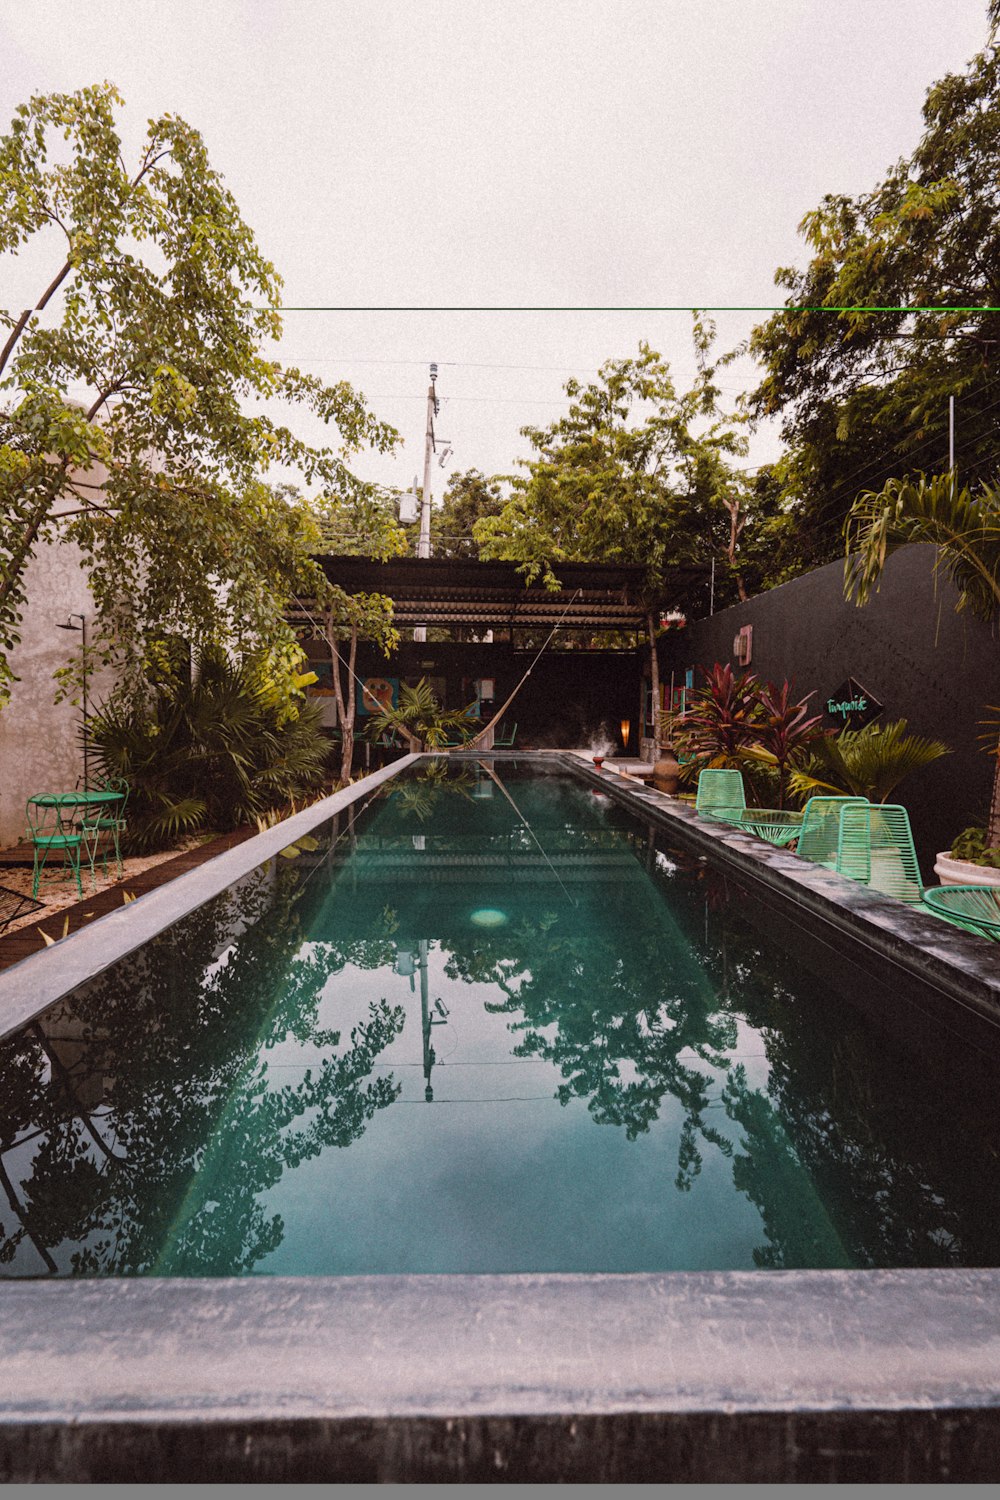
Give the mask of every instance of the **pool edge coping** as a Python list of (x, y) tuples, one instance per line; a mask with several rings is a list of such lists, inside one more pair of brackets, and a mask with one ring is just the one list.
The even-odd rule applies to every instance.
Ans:
[(0, 972), (0, 1042), (42, 1014), (51, 1005), (89, 981), (214, 898), (323, 823), (363, 801), (370, 793), (422, 758), (416, 754), (409, 754), (319, 801), (121, 907), (107, 913), (45, 949), (32, 953)]

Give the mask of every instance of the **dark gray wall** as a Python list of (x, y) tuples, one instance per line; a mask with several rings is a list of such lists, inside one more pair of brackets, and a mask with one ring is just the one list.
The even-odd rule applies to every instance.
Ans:
[(812, 703), (818, 709), (849, 675), (857, 679), (884, 704), (883, 720), (906, 718), (911, 731), (944, 740), (956, 753), (905, 779), (895, 796), (908, 808), (925, 877), (930, 880), (934, 851), (948, 848), (955, 835), (968, 825), (986, 820), (994, 763), (976, 747), (985, 705), (1000, 703), (1000, 651), (995, 629), (955, 610), (956, 592), (942, 575), (934, 576), (935, 548), (910, 545), (890, 558), (880, 591), (863, 610), (843, 598), (843, 563), (834, 563), (715, 616), (689, 624), (679, 635), (664, 639), (661, 648), (662, 670), (682, 684), (686, 667), (734, 662), (733, 640), (742, 625), (753, 625), (752, 670), (770, 680), (792, 679), (800, 694), (816, 690)]

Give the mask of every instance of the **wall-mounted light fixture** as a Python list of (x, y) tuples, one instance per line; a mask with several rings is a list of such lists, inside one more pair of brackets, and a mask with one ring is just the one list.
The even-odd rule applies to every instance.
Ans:
[(629, 741), (631, 726), (631, 720), (627, 718), (623, 718), (620, 723), (620, 729), (623, 749), (627, 750)]

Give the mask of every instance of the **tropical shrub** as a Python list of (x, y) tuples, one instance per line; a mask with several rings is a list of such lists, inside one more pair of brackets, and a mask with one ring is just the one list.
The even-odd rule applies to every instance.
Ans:
[(473, 705), (461, 710), (446, 710), (438, 701), (427, 679), (421, 678), (415, 686), (404, 684), (400, 685), (398, 706), (387, 707), (369, 717), (368, 733), (374, 739), (391, 730), (396, 730), (424, 749), (436, 749), (447, 743), (458, 740), (465, 742), (473, 737), (481, 726), (469, 716)]
[(907, 733), (907, 720), (901, 719), (883, 725), (873, 724), (856, 731), (844, 729), (834, 736), (817, 739), (807, 759), (790, 774), (790, 788), (793, 794), (803, 799), (815, 795), (850, 795), (863, 796), (874, 802), (886, 802), (904, 777), (952, 752), (943, 742)]
[(730, 665), (717, 664), (705, 672), (705, 685), (694, 694), (681, 721), (678, 738), (682, 751), (693, 758), (687, 769), (689, 780), (706, 767), (738, 768), (743, 772), (750, 800), (758, 805), (776, 798), (779, 806), (783, 806), (790, 767), (824, 736), (820, 715), (808, 715), (808, 697), (793, 702), (791, 684), (763, 683), (755, 673), (735, 674)]
[(987, 830), (983, 828), (971, 827), (965, 830), (955, 839), (950, 851), (951, 857), (988, 868), (1000, 869), (1000, 848), (989, 844)]
[(275, 690), (260, 663), (240, 663), (218, 648), (205, 648), (192, 668), (179, 663), (175, 654), (146, 686), (145, 695), (117, 693), (90, 717), (88, 738), (92, 755), (104, 775), (124, 778), (129, 785), (127, 846), (131, 851), (144, 853), (168, 846), (180, 836), (208, 827), (223, 831), (260, 819), (290, 801), (316, 792), (324, 780), (329, 745), (320, 728), (320, 705), (304, 704), (290, 711), (286, 698)]

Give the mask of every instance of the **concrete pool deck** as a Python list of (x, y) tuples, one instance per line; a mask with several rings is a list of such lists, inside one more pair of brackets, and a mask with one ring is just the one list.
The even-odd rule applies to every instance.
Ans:
[[(0, 1475), (9, 1482), (213, 1481), (218, 1482), (987, 1482), (1000, 1471), (1000, 1270), (785, 1271), (619, 1275), (444, 1276), (8, 1282), (3, 1285)], [(808, 925), (811, 940), (843, 961), (862, 949), (887, 982), (900, 973), (919, 987), (919, 1027), (951, 1026), (995, 1067), (1000, 1056), (1000, 982), (995, 948), (740, 833), (698, 821), (691, 809), (573, 756), (574, 769), (594, 788), (623, 802)], [(348, 812), (415, 759), (408, 757), (0, 975), (0, 1033), (10, 1034), (54, 1001), (205, 902), (336, 812)], [(568, 754), (493, 756), (570, 766)]]

